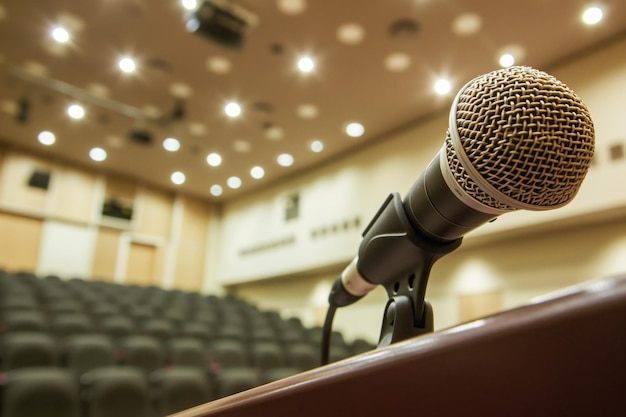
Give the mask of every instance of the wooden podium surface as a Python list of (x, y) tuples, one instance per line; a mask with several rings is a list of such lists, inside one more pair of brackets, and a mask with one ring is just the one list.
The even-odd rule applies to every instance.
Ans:
[(587, 283), (522, 307), (448, 329), (402, 342), (325, 366), (175, 414), (176, 417), (271, 417), (432, 416), (622, 416), (626, 416), (626, 275)]

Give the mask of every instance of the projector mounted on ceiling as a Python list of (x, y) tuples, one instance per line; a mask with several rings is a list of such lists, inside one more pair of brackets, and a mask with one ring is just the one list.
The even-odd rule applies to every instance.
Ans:
[(250, 27), (256, 25), (258, 21), (258, 17), (251, 12), (227, 0), (205, 0), (188, 16), (186, 26), (189, 31), (205, 37), (229, 49), (242, 50), (245, 40), (245, 34)]

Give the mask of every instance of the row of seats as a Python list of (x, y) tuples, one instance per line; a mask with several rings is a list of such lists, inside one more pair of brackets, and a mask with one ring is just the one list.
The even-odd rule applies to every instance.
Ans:
[[(240, 299), (164, 290), (156, 287), (145, 288), (78, 279), (65, 281), (53, 276), (40, 278), (30, 273), (7, 274), (0, 271), (0, 368), (4, 379), (1, 411), (5, 417), (51, 415), (44, 406), (35, 411), (29, 398), (42, 397), (36, 402), (65, 401), (69, 410), (78, 410), (78, 414), (69, 411), (58, 416), (100, 417), (132, 415), (160, 416), (269, 382), (319, 366), (321, 328), (306, 328), (297, 318), (284, 319), (275, 311), (262, 311)], [(347, 344), (339, 332), (333, 332), (330, 360), (336, 360), (372, 349), (372, 345), (360, 340)], [(121, 408), (114, 407), (121, 402), (117, 398), (128, 397)], [(130, 387), (117, 392), (115, 387)], [(43, 383), (55, 379), (58, 383)]]

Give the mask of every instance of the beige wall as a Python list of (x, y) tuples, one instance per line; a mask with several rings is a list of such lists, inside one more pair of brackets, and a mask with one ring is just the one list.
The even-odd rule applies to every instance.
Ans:
[[(111, 282), (156, 285), (199, 291), (204, 288), (206, 255), (208, 244), (208, 227), (214, 209), (207, 203), (143, 185), (124, 177), (107, 176), (51, 161), (14, 150), (0, 147), (0, 267), (8, 270), (25, 269), (43, 274), (52, 273), (69, 278), (74, 276), (93, 277)], [(132, 221), (127, 221), (101, 215), (103, 200), (108, 197), (114, 197), (126, 204), (133, 205)], [(73, 270), (56, 258), (53, 246), (64, 245), (64, 240), (79, 236), (86, 243), (72, 245), (80, 258)], [(32, 188), (26, 183), (34, 169), (49, 171), (52, 176), (47, 190)], [(175, 213), (175, 206), (182, 207), (182, 211)]]

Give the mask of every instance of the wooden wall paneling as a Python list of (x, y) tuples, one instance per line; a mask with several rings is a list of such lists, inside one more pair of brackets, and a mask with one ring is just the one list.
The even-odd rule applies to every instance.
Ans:
[(93, 213), (94, 197), (96, 190), (96, 175), (80, 170), (62, 167), (54, 170), (53, 179), (51, 182), (51, 191), (54, 195), (53, 202), (50, 209), (51, 214), (57, 218), (83, 223), (87, 223), (93, 220)]
[(9, 270), (23, 270), (32, 272), (36, 271), (38, 260), (41, 240), (43, 221), (40, 219), (0, 212), (0, 267)]
[(105, 228), (99, 228), (96, 240), (95, 249), (93, 259), (92, 276), (97, 279), (109, 282), (114, 282), (118, 255), (119, 251), (121, 231), (115, 229)]
[(157, 280), (155, 267), (157, 260), (157, 247), (153, 245), (137, 242), (130, 242), (128, 262), (127, 263), (125, 284), (134, 284), (143, 286), (158, 285), (161, 283)]
[(36, 170), (46, 171), (50, 172), (52, 168), (51, 164), (38, 158), (15, 152), (6, 152), (2, 166), (0, 168), (0, 203), (15, 207), (23, 208), (31, 212), (39, 212), (44, 213), (48, 192), (44, 189), (29, 187), (28, 181), (32, 173)]
[(188, 198), (184, 200), (184, 214), (181, 229), (181, 233), (177, 252), (176, 263), (176, 269), (174, 283), (174, 287), (180, 289), (188, 291), (201, 291), (203, 286), (206, 259), (208, 228), (210, 218), (212, 211), (210, 204)]
[(170, 236), (171, 223), (173, 206), (173, 196), (168, 193), (150, 189), (142, 188), (137, 197), (135, 206), (137, 213), (134, 231), (138, 233), (165, 238)]

